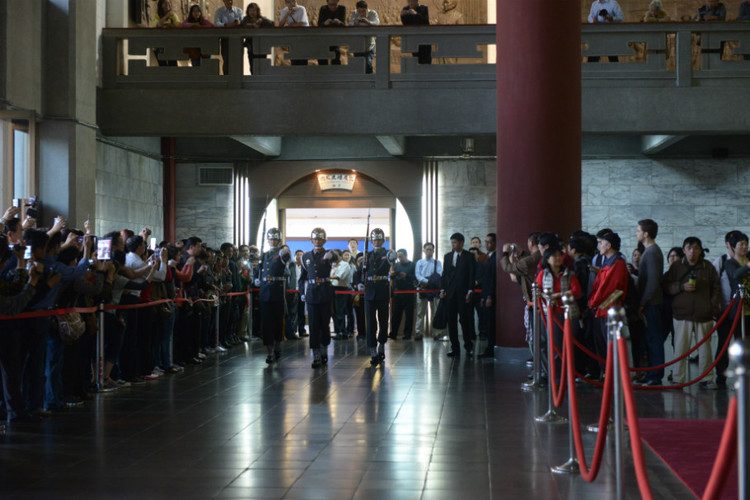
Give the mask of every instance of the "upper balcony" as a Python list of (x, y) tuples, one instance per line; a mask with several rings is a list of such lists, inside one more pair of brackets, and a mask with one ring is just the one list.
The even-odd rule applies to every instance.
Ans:
[[(390, 26), (332, 29), (311, 28), (150, 30), (146, 29), (104, 29), (102, 37), (102, 83), (98, 103), (98, 124), (106, 135), (238, 136), (255, 135), (443, 135), (494, 134), (496, 126), (495, 59), (495, 25), (456, 25), (452, 26)], [(747, 133), (750, 125), (750, 23), (672, 23), (658, 24), (582, 25), (582, 126), (584, 133), (650, 134)], [(363, 53), (373, 36), (376, 44), (375, 73), (366, 74)], [(420, 64), (413, 54), (423, 45), (431, 46), (432, 64)], [(332, 60), (334, 46), (341, 48), (342, 65), (318, 65), (316, 60)], [(250, 74), (244, 42), (252, 37), (254, 72)], [(225, 74), (220, 59), (220, 41), (224, 37), (229, 47)], [(179, 61), (177, 66), (158, 66), (154, 56), (157, 51), (161, 61)], [(291, 59), (311, 61), (308, 66), (288, 65)], [(600, 62), (587, 61), (590, 56), (603, 56)], [(190, 57), (200, 60), (200, 65), (191, 66)]]

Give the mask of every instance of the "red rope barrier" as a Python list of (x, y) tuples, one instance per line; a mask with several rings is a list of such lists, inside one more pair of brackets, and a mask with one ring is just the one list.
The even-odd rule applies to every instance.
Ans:
[(629, 428), (634, 466), (638, 483), (642, 498), (646, 500), (653, 500), (653, 496), (648, 479), (647, 471), (643, 452), (641, 436), (638, 421), (638, 417), (633, 387), (630, 381), (630, 373), (628, 361), (627, 346), (625, 338), (619, 338), (618, 341), (619, 366), (621, 377), (623, 382), (622, 385)]
[(733, 338), (734, 331), (736, 330), (739, 320), (743, 313), (742, 302), (742, 298), (741, 300), (734, 321), (726, 340), (719, 354), (707, 369), (695, 379), (684, 383), (666, 386), (639, 386), (635, 388), (638, 390), (653, 390), (676, 389), (680, 389), (694, 384), (702, 379), (715, 368), (719, 360), (727, 349)]
[[(567, 356), (568, 370), (567, 369), (568, 381), (570, 416), (572, 424), (576, 454), (578, 458), (582, 478), (588, 482), (593, 482), (596, 478), (601, 467), (605, 448), (608, 424), (613, 391), (613, 377), (609, 376), (605, 377), (599, 421), (599, 430), (590, 468), (587, 464), (583, 444), (578, 406), (577, 395), (574, 378), (573, 345), (571, 335), (566, 341), (566, 349), (571, 355)], [(605, 373), (613, 373), (613, 363), (612, 346), (609, 342)]]
[(737, 455), (737, 421), (738, 415), (736, 398), (732, 397), (728, 410), (721, 441), (708, 483), (702, 497), (703, 500), (712, 500), (720, 498), (728, 477)]
[[(640, 368), (636, 368), (634, 367), (630, 368), (631, 371), (640, 372), (654, 371), (668, 367), (686, 358), (700, 347), (706, 342), (710, 340), (710, 336), (716, 331), (726, 318), (736, 299), (734, 297), (729, 305), (710, 331), (693, 347), (680, 356), (666, 363), (660, 365)], [(734, 333), (734, 327), (731, 332)]]
[[(561, 361), (560, 387), (556, 387), (557, 374), (556, 373), (556, 364), (553, 356), (556, 351), (554, 339), (553, 324), (552, 319), (556, 319), (553, 315), (553, 308), (550, 304), (547, 311), (548, 317), (548, 339), (549, 353), (548, 361), (549, 367), (551, 388), (553, 397), (553, 403), (555, 407), (560, 407), (564, 401), (566, 381), (566, 351), (563, 344), (563, 351), (560, 357)], [(565, 341), (565, 336), (569, 333), (564, 331), (563, 343)]]

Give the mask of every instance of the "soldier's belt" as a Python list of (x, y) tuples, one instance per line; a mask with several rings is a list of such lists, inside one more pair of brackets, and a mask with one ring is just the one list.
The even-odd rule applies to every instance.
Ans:
[(286, 278), (284, 277), (267, 277), (262, 281), (269, 282), (281, 282), (286, 281)]
[(367, 281), (378, 281), (387, 280), (390, 278), (387, 276), (381, 276), (375, 275), (377, 276), (369, 276), (367, 277)]
[(310, 280), (315, 284), (321, 284), (326, 283), (331, 281), (331, 279), (329, 278), (317, 278), (313, 280)]

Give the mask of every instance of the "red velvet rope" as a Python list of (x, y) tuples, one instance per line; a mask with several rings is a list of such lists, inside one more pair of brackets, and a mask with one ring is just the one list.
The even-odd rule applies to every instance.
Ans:
[[(613, 377), (605, 377), (599, 421), (599, 431), (597, 435), (595, 448), (590, 468), (587, 464), (583, 444), (575, 381), (572, 334), (565, 337), (565, 344), (568, 354), (567, 359), (568, 367), (567, 372), (569, 395), (570, 416), (572, 425), (575, 448), (579, 463), (582, 478), (588, 482), (593, 482), (596, 478), (600, 469), (604, 453), (613, 392)], [(613, 367), (612, 344), (609, 342), (605, 373), (612, 373)], [(570, 322), (570, 318), (565, 321)]]
[[(672, 365), (686, 358), (709, 340), (711, 335), (716, 331), (726, 318), (736, 299), (734, 297), (722, 315), (717, 321), (711, 330), (693, 347), (680, 356), (666, 363), (652, 367), (636, 368), (630, 368), (631, 371), (642, 372), (652, 371), (662, 369)], [(730, 335), (734, 332), (734, 326)]]
[[(566, 354), (564, 349), (561, 357), (561, 370), (559, 387), (557, 387), (556, 364), (554, 361), (554, 356), (555, 352), (560, 352), (555, 350), (554, 334), (553, 330), (554, 326), (552, 320), (555, 319), (553, 313), (553, 308), (550, 304), (547, 309), (548, 341), (548, 348), (549, 382), (551, 385), (554, 407), (560, 407), (564, 401), (566, 378)], [(564, 331), (564, 335), (568, 333)]]
[(721, 441), (708, 483), (702, 497), (703, 500), (713, 500), (720, 497), (724, 488), (737, 455), (737, 423), (738, 415), (736, 398), (732, 397), (730, 401)]
[(643, 451), (640, 430), (638, 423), (638, 416), (633, 387), (629, 382), (630, 378), (626, 340), (623, 338), (618, 338), (619, 367), (621, 376), (623, 382), (622, 385), (630, 434), (631, 446), (635, 470), (641, 495), (644, 500), (653, 500), (653, 496), (649, 482), (647, 472)]

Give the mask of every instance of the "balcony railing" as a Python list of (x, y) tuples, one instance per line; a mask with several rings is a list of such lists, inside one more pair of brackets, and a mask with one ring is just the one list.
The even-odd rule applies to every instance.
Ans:
[[(140, 87), (223, 88), (291, 88), (312, 85), (384, 89), (404, 87), (487, 87), (495, 85), (495, 25), (452, 25), (448, 26), (391, 26), (338, 28), (196, 29), (104, 29), (103, 34), (103, 88), (108, 89)], [(637, 86), (672, 87), (750, 85), (750, 23), (663, 23), (650, 24), (582, 25), (582, 86)], [(363, 54), (369, 46), (371, 36), (376, 40), (375, 73), (366, 74)], [(431, 47), (432, 64), (420, 64), (415, 54), (424, 44)], [(319, 66), (316, 60), (333, 60), (333, 47), (340, 47), (343, 64)], [(252, 38), (254, 56), (252, 75), (248, 69), (245, 39)], [(222, 70), (220, 39), (225, 39), (228, 47), (226, 75)], [(159, 66), (155, 58), (157, 52), (160, 61), (176, 61), (178, 66)], [(310, 65), (288, 65), (292, 59), (311, 61)], [(199, 65), (193, 66), (190, 59), (201, 60)], [(601, 58), (597, 63), (588, 60), (595, 56)], [(550, 50), (554, 50), (554, 41), (550, 40)]]

